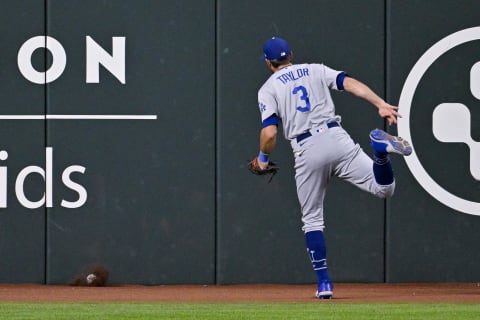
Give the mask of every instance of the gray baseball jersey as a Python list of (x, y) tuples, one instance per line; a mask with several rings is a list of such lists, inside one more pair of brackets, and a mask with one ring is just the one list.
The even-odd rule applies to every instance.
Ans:
[(335, 119), (335, 108), (330, 93), (329, 89), (338, 90), (336, 82), (336, 78), (341, 72), (332, 69), (322, 64), (299, 64), (286, 67), (274, 73), (270, 77), (260, 89), (258, 95), (259, 106), (262, 117), (262, 121), (275, 114), (282, 119), (285, 137), (290, 140), (307, 131), (324, 123)]
[[(341, 72), (332, 69), (322, 64), (297, 64), (285, 67), (272, 74), (258, 92), (258, 101), (263, 121), (275, 114), (281, 119), (285, 136), (291, 143), (295, 158), (295, 176), (298, 196), (302, 211), (303, 231), (308, 232), (324, 229), (323, 202), (328, 184), (332, 176), (336, 176), (349, 182), (364, 190), (380, 197), (389, 196), (393, 194), (395, 183), (388, 185), (379, 185), (374, 178), (372, 167), (374, 162), (351, 138), (349, 134), (339, 125), (332, 126), (326, 124), (334, 122), (340, 123), (340, 116), (335, 115), (335, 108), (329, 90), (340, 90), (337, 86), (337, 77)], [(311, 134), (300, 141), (296, 138), (307, 132)]]

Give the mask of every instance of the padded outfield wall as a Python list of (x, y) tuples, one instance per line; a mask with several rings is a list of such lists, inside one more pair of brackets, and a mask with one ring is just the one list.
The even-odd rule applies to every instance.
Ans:
[[(260, 59), (262, 43), (273, 34), (288, 38), (297, 62), (321, 62), (361, 79), (393, 104), (400, 104), (402, 121), (388, 130), (410, 137), (415, 150), (414, 157), (393, 159), (397, 181), (396, 196), (384, 202), (334, 178), (325, 203), (329, 263), (334, 281), (373, 282), (418, 282), (477, 281), (480, 277), (479, 235), (480, 219), (480, 63), (480, 5), (476, 0), (406, 1), (393, 0), (343, 1), (277, 1), (274, 7), (267, 1), (188, 0), (174, 1), (147, 0), (97, 1), (24, 0), (1, 2), (2, 32), (0, 142), (0, 283), (66, 283), (82, 266), (96, 262), (110, 267), (112, 283), (162, 284), (309, 283), (316, 281), (305, 251), (295, 187), (292, 152), (288, 143), (280, 138), (274, 157), (282, 167), (271, 183), (248, 174), (245, 161), (258, 153), (259, 114), (256, 99), (257, 90), (270, 73)], [(349, 94), (334, 92), (334, 98), (344, 126), (369, 154), (368, 133), (372, 128), (386, 126), (373, 107)]]

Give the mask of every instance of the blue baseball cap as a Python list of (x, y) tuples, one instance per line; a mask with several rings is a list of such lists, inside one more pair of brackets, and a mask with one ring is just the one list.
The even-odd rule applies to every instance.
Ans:
[(290, 49), (286, 40), (283, 39), (278, 37), (272, 37), (272, 38), (265, 42), (264, 46), (263, 47), (264, 54), (264, 58), (270, 60), (281, 60), (287, 58), (290, 53)]

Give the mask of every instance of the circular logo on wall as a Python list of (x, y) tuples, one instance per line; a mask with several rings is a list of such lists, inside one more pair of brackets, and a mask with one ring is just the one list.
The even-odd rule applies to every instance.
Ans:
[[(413, 110), (412, 103), (419, 84), (429, 68), (443, 55), (464, 44), (480, 39), (480, 27), (473, 27), (456, 32), (447, 36), (436, 43), (423, 54), (411, 70), (404, 84), (399, 101), (399, 105), (403, 118), (399, 118), (398, 125), (398, 135), (411, 142), (413, 150), (411, 155), (404, 158), (410, 171), (421, 186), (438, 201), (451, 208), (464, 213), (480, 216), (480, 203), (454, 193), (441, 185), (429, 174), (420, 160), (419, 153), (421, 147), (416, 150), (416, 145), (412, 137), (411, 117)], [(478, 183), (480, 179), (480, 143), (471, 138), (471, 118), (470, 109), (459, 101), (436, 104), (431, 117), (431, 132), (437, 141), (443, 143), (455, 143), (467, 145), (469, 154), (469, 169), (471, 177)], [(480, 100), (480, 60), (470, 66), (469, 89), (473, 97)]]

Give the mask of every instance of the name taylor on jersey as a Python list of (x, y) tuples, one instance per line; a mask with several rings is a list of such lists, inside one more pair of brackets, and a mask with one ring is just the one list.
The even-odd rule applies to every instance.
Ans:
[(309, 76), (309, 69), (307, 68), (302, 68), (304, 69), (300, 69), (294, 70), (297, 72), (291, 71), (284, 73), (277, 77), (275, 78), (278, 80), (283, 84), (285, 84), (289, 82), (290, 81), (294, 81), (299, 79), (305, 76)]

